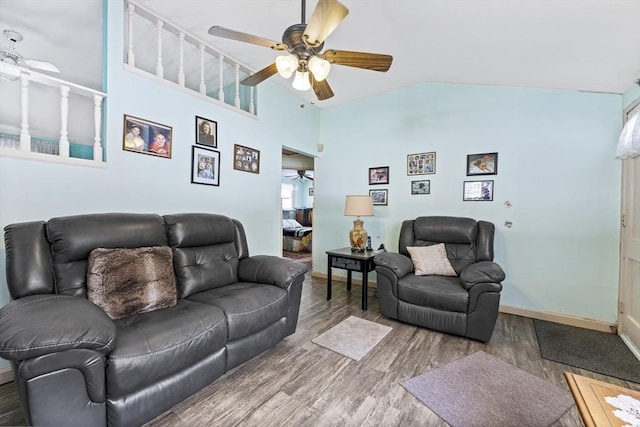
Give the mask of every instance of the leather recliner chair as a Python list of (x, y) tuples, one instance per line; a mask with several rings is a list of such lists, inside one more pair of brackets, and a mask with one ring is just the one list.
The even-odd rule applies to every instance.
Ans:
[[(407, 220), (402, 223), (399, 239), (399, 253), (385, 252), (376, 255), (374, 259), (377, 275), (377, 291), (382, 314), (386, 317), (428, 328), (485, 342), (491, 338), (497, 317), (501, 290), (505, 274), (501, 267), (493, 262), (494, 254), (493, 247), (495, 227), (492, 223), (468, 218), (437, 216), (431, 216)], [(429, 246), (444, 243), (448, 259), (457, 276), (417, 275), (407, 247)]]

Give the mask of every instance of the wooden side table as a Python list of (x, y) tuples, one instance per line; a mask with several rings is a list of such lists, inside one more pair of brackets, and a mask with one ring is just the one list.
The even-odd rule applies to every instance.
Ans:
[(362, 273), (362, 309), (367, 311), (367, 299), (368, 273), (374, 270), (375, 266), (373, 258), (379, 251), (352, 252), (350, 247), (326, 251), (328, 258), (327, 291), (327, 300), (331, 300), (332, 284), (332, 268), (337, 268), (347, 270), (347, 290), (350, 291), (352, 285), (351, 280), (353, 271), (358, 271)]

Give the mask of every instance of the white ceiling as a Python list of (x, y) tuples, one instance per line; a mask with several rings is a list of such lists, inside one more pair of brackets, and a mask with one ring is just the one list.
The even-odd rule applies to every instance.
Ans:
[[(622, 93), (640, 77), (640, 0), (341, 0), (350, 10), (349, 15), (327, 39), (324, 48), (391, 54), (395, 60), (387, 74), (334, 65), (328, 80), (336, 96), (315, 104), (322, 108), (420, 82), (442, 82)], [(54, 62), (63, 70), (72, 70), (79, 75), (90, 62), (102, 60), (95, 50), (96, 40), (100, 40), (100, 0), (0, 0), (0, 29), (13, 28), (24, 33), (25, 39), (18, 47), (26, 57)], [(294, 0), (138, 0), (142, 4), (201, 39), (208, 40), (220, 50), (250, 67), (259, 70), (273, 62), (278, 53), (265, 47), (212, 37), (206, 33), (210, 26), (217, 25), (279, 41), (285, 28), (301, 21), (301, 1)], [(268, 79), (291, 90), (290, 82), (277, 75)], [(316, 5), (316, 0), (308, 0), (307, 20)], [(312, 92), (305, 92), (302, 97), (309, 101), (316, 99)]]

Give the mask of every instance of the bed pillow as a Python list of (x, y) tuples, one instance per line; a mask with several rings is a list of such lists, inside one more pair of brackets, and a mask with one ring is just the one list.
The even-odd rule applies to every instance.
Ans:
[(407, 248), (414, 266), (415, 274), (421, 275), (457, 276), (456, 272), (453, 268), (447, 256), (446, 249), (444, 243), (429, 246), (407, 247)]
[(108, 249), (102, 248), (94, 249), (89, 255), (87, 270), (87, 298), (102, 309), (112, 319), (118, 319), (176, 305), (177, 301), (177, 291), (173, 265), (172, 249), (166, 246), (158, 246), (127, 249)]
[(283, 228), (288, 229), (295, 228), (299, 228), (303, 227), (302, 225), (295, 220), (293, 219), (283, 219)]

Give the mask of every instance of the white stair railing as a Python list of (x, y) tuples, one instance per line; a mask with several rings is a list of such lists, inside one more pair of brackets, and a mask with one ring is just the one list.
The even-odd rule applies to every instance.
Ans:
[[(240, 85), (240, 81), (254, 72), (238, 61), (225, 55), (210, 44), (194, 36), (168, 20), (155, 14), (152, 10), (131, 0), (127, 2), (126, 12), (127, 24), (125, 28), (124, 46), (126, 51), (124, 69), (157, 81), (190, 94), (252, 117), (256, 117), (255, 88)], [(229, 99), (225, 98), (225, 89), (234, 95)]]
[[(21, 158), (104, 167), (106, 164), (103, 160), (103, 150), (101, 140), (102, 104), (107, 94), (32, 70), (7, 63), (0, 63), (0, 74), (7, 80), (13, 80), (20, 85), (19, 97), (20, 113), (19, 123), (10, 123), (8, 118), (0, 120), (0, 127), (2, 138), (0, 146), (0, 157), (8, 157)], [(29, 122), (31, 97), (36, 95), (31, 92), (37, 92), (38, 86), (53, 88), (59, 93), (59, 105), (43, 106), (49, 112), (60, 110), (59, 131), (52, 128), (40, 129), (40, 134), (36, 136), (31, 135), (31, 123)], [(69, 111), (72, 101), (70, 94), (78, 95), (83, 98), (88, 99), (93, 108), (94, 132), (91, 140), (70, 141), (69, 136), (70, 128), (69, 119)], [(82, 152), (87, 147), (92, 147), (92, 158), (72, 156), (71, 146)]]

